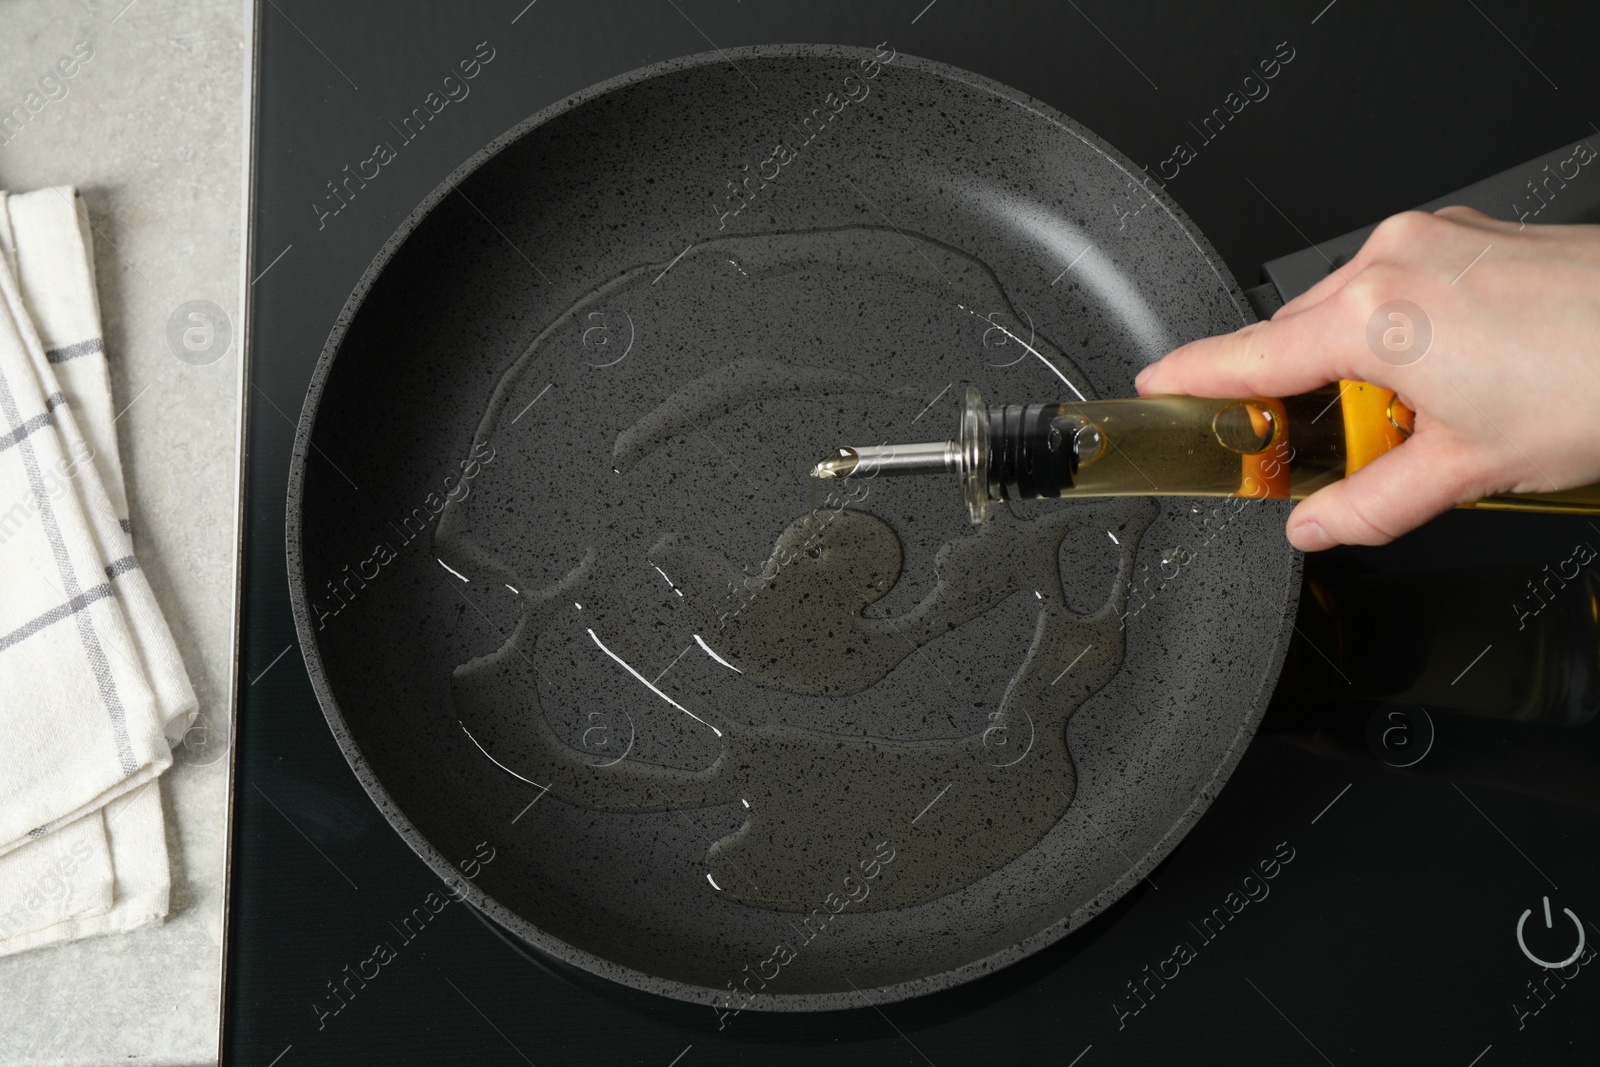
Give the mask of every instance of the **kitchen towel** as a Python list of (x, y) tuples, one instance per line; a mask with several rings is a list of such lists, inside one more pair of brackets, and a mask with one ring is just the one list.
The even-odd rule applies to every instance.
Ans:
[(91, 231), (85, 207), (71, 188), (51, 188), (20, 195), (0, 194), (0, 955), (60, 940), (128, 929), (165, 917), (170, 880), (157, 776), (172, 762), (171, 748), (193, 719), (197, 703), (171, 634), (134, 554), (116, 438), (116, 421), (94, 283)]

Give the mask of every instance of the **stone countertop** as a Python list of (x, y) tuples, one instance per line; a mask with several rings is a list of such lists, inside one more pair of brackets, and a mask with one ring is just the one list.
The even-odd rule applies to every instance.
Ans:
[[(0, 1064), (211, 1064), (217, 1057), (228, 803), (227, 737), (232, 692), (239, 346), (239, 275), (242, 245), (241, 173), (245, 152), (244, 96), (249, 4), (241, 0), (0, 0), (0, 113), (10, 112), (73, 47), (87, 41), (94, 54), (15, 135), (0, 136), (0, 188), (16, 191), (66, 183), (79, 187), (94, 225), (99, 294), (113, 385), (136, 550), (170, 624), (199, 698), (203, 718), (160, 781), (174, 879), (167, 923), (0, 958)], [(230, 319), (230, 346), (214, 361), (178, 359), (168, 341), (169, 323), (182, 304), (209, 300)]]

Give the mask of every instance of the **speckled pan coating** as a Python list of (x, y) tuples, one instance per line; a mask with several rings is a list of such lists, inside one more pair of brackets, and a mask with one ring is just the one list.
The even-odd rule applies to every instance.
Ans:
[[(1177, 207), (1120, 154), (1048, 107), (988, 79), (926, 60), (833, 46), (786, 45), (674, 59), (600, 84), (528, 119), (464, 164), (408, 217), (365, 274), (334, 328), (313, 379), (290, 470), (287, 540), (291, 597), (311, 681), (337, 740), (374, 802), (421, 857), (493, 917), (549, 955), (629, 986), (723, 1009), (817, 1011), (917, 996), (995, 971), (1082, 927), (1160, 862), (1207, 807), (1251, 737), (1280, 667), (1299, 588), (1299, 559), (1282, 538), (1282, 505), (1168, 500), (1136, 546), (1123, 667), (1069, 719), (1065, 740), (1078, 776), (1072, 806), (1036, 845), (974, 882), (912, 908), (844, 910), (802, 945), (790, 914), (719, 898), (703, 881), (708, 841), (738, 829), (737, 806), (616, 814), (563, 803), (496, 767), (456, 723), (455, 669), (506, 644), (526, 592), (555, 583), (605, 531), (618, 486), (589, 473), (595, 439), (611, 441), (686, 380), (749, 357), (852, 370), (893, 392), (807, 410), (747, 406), (666, 444), (641, 514), (734, 562), (758, 564), (805, 506), (802, 472), (831, 433), (948, 426), (954, 409), (949, 392), (922, 418), (916, 404), (959, 377), (1006, 401), (1064, 397), (1059, 378), (1015, 342), (1046, 337), (1078, 367), (1085, 396), (1128, 395), (1135, 371), (1183, 340), (1237, 328), (1250, 318), (1233, 278)], [(750, 702), (751, 716), (904, 740), (978, 730), (1027, 650), (1033, 610), (1022, 595), (920, 650), (944, 671), (901, 668), (847, 706), (781, 693)], [(938, 241), (991, 267), (1007, 307), (958, 310), (889, 279), (814, 271), (753, 284), (738, 266), (678, 254), (711, 238), (846, 227), (885, 227)], [(930, 588), (933, 552), (967, 531), (955, 487), (928, 484), (861, 505), (894, 526), (903, 543), (904, 573), (877, 608), (904, 612)], [(491, 436), (475, 438), (498, 386), (543, 329), (607, 281), (646, 264), (667, 272), (640, 299), (606, 306), (627, 321), (571, 322), (567, 344), (518, 381)], [(521, 583), (463, 583), (441, 567), (432, 516), (450, 494), (473, 506), (477, 532)], [(1089, 612), (1118, 586), (1115, 544), (1089, 521), (1064, 542), (1061, 600)], [(672, 647), (646, 648), (672, 618), (671, 589), (627, 546), (616, 553), (643, 656), (671, 659)], [(575, 744), (585, 724), (617, 716), (616, 692), (596, 691), (550, 702), (552, 726)], [(721, 668), (697, 653), (681, 662), (684, 691), (715, 692)], [(697, 744), (646, 723), (661, 761), (693, 766)], [(729, 989), (757, 970), (771, 976), (776, 944), (792, 949), (753, 1001), (730, 1000)], [(486, 840), (496, 856), (470, 883), (455, 868)], [(979, 314), (1014, 331), (1007, 347)], [(930, 709), (977, 704), (938, 721)], [(731, 201), (728, 183), (759, 174)]]

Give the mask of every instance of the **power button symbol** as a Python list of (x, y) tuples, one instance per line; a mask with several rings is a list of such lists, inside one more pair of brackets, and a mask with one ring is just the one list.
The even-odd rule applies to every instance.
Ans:
[[(1524, 928), (1527, 920), (1533, 913), (1532, 909), (1525, 910), (1518, 920), (1516, 931), (1519, 948), (1528, 959), (1544, 969), (1557, 969), (1567, 967), (1576, 961), (1585, 949), (1585, 932), (1582, 924), (1576, 915), (1569, 909), (1563, 907), (1562, 912), (1572, 921), (1578, 932), (1577, 944), (1571, 955), (1562, 960), (1553, 962), (1541, 958), (1528, 949), (1524, 936)], [(1543, 920), (1546, 929), (1553, 929), (1553, 924), (1550, 903), (1548, 897), (1543, 897)]]

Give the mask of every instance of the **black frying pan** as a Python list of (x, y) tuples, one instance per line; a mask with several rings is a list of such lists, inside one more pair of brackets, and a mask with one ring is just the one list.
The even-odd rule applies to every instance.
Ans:
[(974, 74), (883, 50), (787, 45), (677, 59), (599, 85), (531, 118), (466, 163), (404, 222), (352, 295), (317, 368), (295, 448), (288, 527), (290, 585), (308, 667), (329, 723), (362, 782), (411, 847), (492, 916), (546, 953), (628, 985), (717, 1007), (808, 1011), (913, 996), (996, 970), (1083, 926), (1160, 862), (1205, 809), (1249, 740), (1277, 676), (1299, 589), (1299, 559), (1282, 538), (1283, 504), (1130, 499), (1010, 508), (976, 531), (936, 479), (863, 484), (835, 497), (814, 496), (805, 472), (837, 442), (903, 439), (920, 423), (950, 424), (962, 381), (999, 401), (1127, 395), (1136, 370), (1187, 339), (1233, 330), (1254, 318), (1229, 272), (1179, 209), (1117, 152), (1048, 107)]

